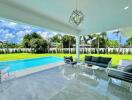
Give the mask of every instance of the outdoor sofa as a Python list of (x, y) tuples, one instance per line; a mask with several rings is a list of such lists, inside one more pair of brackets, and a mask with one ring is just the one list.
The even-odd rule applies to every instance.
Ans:
[(111, 64), (112, 58), (104, 57), (99, 57), (89, 56), (85, 56), (85, 63), (89, 65), (94, 65), (104, 68), (111, 67)]

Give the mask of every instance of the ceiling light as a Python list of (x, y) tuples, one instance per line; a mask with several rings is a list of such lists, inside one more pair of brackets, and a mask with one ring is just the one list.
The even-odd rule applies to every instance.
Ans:
[(125, 9), (123, 10), (127, 10), (129, 7), (129, 6), (127, 6), (123, 8)]
[(69, 22), (77, 26), (81, 24), (84, 19), (84, 15), (81, 11), (77, 9), (77, 0), (76, 1), (76, 9), (74, 10), (73, 11), (69, 19)]

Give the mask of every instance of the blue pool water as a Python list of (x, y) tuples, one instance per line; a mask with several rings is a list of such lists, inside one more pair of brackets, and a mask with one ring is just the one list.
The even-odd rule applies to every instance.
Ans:
[(11, 72), (27, 69), (28, 68), (37, 67), (48, 64), (59, 62), (63, 61), (63, 59), (62, 58), (52, 57), (42, 57), (40, 58), (27, 59), (21, 60), (10, 61), (4, 62), (0, 62), (0, 68), (2, 68), (6, 66), (9, 66), (9, 72)]

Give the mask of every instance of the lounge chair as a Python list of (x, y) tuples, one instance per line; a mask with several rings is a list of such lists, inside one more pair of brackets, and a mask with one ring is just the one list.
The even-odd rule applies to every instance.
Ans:
[(108, 73), (109, 78), (110, 76), (110, 79), (113, 78), (121, 80), (129, 83), (131, 93), (132, 91), (132, 65), (129, 65), (127, 66), (122, 70), (111, 68), (109, 68)]
[(68, 57), (64, 57), (64, 62), (67, 64), (69, 64), (73, 66), (77, 64), (77, 62), (75, 60), (74, 62), (72, 56)]

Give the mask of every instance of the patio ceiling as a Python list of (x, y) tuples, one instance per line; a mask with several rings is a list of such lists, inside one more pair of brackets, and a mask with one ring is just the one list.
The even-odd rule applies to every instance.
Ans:
[[(69, 23), (69, 17), (72, 12), (75, 8), (75, 0), (0, 0), (0, 17), (1, 17), (9, 19), (16, 21), (25, 23), (45, 28), (59, 32), (67, 33), (73, 35), (83, 35), (91, 33), (95, 33), (105, 31), (111, 30), (119, 28), (129, 27), (132, 26), (132, 1), (130, 0), (80, 0), (79, 3), (79, 9), (84, 13), (85, 17), (84, 21), (83, 22), (79, 27), (75, 27), (70, 24)], [(125, 7), (129, 9), (125, 10)]]

